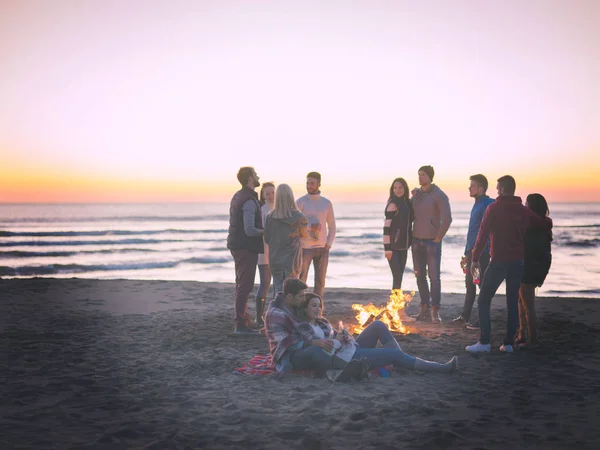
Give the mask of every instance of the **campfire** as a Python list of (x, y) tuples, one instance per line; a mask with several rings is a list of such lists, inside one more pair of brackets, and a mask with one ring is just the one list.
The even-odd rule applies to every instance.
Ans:
[(392, 332), (406, 334), (410, 333), (409, 329), (401, 322), (405, 315), (405, 308), (414, 296), (414, 292), (404, 294), (399, 288), (391, 292), (388, 302), (385, 305), (375, 306), (372, 302), (367, 305), (353, 304), (352, 309), (356, 311), (356, 318), (359, 325), (349, 326), (350, 330), (353, 334), (357, 334), (364, 330), (372, 321), (379, 320), (385, 323)]

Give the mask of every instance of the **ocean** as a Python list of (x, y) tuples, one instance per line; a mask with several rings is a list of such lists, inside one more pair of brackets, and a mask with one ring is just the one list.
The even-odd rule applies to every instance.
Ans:
[[(171, 204), (0, 204), (0, 278), (30, 278), (34, 277), (116, 279), (188, 280), (214, 282), (234, 282), (233, 260), (226, 246), (228, 219), (228, 204), (223, 203)], [(553, 265), (544, 285), (537, 295), (556, 296), (600, 297), (600, 203), (550, 204), (554, 224)], [(382, 248), (383, 203), (334, 204), (337, 223), (337, 235), (331, 251), (326, 286), (343, 287), (391, 289), (391, 274)], [(465, 243), (471, 203), (452, 203), (453, 222), (443, 242), (441, 272), (443, 293), (464, 293), (464, 276), (459, 264)], [(412, 261), (409, 255), (403, 286), (404, 290), (416, 290), (416, 281), (412, 273)]]

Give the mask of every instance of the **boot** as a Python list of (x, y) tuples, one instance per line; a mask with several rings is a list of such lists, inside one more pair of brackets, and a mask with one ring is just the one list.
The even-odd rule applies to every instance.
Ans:
[(431, 318), (432, 322), (437, 324), (442, 323), (442, 320), (439, 314), (439, 306), (433, 306), (431, 310)]
[(352, 360), (346, 364), (343, 369), (334, 369), (326, 371), (326, 377), (332, 382), (341, 382), (360, 381), (368, 378), (369, 368), (369, 361), (365, 358), (361, 358), (358, 360)]
[(415, 362), (414, 369), (419, 371), (428, 372), (449, 373), (453, 372), (457, 369), (458, 365), (458, 361), (455, 355), (451, 360), (444, 364), (434, 362), (416, 358)]
[(256, 297), (255, 300), (256, 318), (255, 318), (257, 326), (261, 329), (264, 325), (264, 321), (263, 317), (265, 298), (263, 297)]
[(420, 313), (412, 317), (417, 321), (428, 321), (430, 320), (429, 311), (429, 305), (425, 304), (421, 304), (420, 307)]

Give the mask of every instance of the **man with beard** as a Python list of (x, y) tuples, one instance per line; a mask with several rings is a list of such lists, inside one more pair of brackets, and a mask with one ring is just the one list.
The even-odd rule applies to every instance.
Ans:
[(321, 175), (317, 172), (311, 172), (307, 174), (306, 182), (307, 194), (297, 200), (297, 208), (304, 214), (308, 221), (308, 234), (302, 239), (303, 252), (302, 256), (303, 260), (300, 278), (303, 282), (306, 282), (311, 261), (314, 268), (314, 281), (313, 292), (317, 294), (323, 299), (326, 275), (328, 266), (329, 252), (336, 234), (336, 225), (332, 202), (321, 195), (320, 187), (321, 183)]
[(235, 284), (234, 319), (235, 325), (234, 334), (247, 335), (255, 335), (260, 334), (251, 327), (251, 320), (247, 310), (247, 304), (249, 295), (253, 289), (258, 259), (258, 255), (264, 252), (262, 216), (257, 194), (254, 190), (260, 185), (258, 175), (253, 167), (240, 167), (237, 176), (242, 188), (234, 194), (230, 204), (230, 221), (227, 240), (227, 246), (233, 256), (235, 267)]

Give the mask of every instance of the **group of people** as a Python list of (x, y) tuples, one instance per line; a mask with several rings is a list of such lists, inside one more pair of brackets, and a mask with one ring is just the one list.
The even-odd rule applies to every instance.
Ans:
[[(535, 288), (543, 284), (551, 264), (552, 225), (546, 200), (539, 194), (529, 194), (525, 206), (515, 193), (516, 183), (512, 176), (506, 175), (497, 180), (498, 197), (495, 201), (487, 195), (488, 181), (483, 174), (470, 176), (469, 194), (474, 200), (470, 217), (464, 254), (460, 262), (465, 274), (466, 293), (462, 313), (453, 323), (480, 331), (480, 339), (476, 344), (466, 347), (467, 352), (489, 352), (491, 347), (491, 301), (502, 281), (506, 281), (507, 313), (507, 334), (499, 350), (511, 352), (514, 346), (525, 347), (538, 346), (538, 338), (534, 303)], [(318, 172), (308, 172), (306, 180), (307, 194), (295, 201), (292, 189), (286, 184), (263, 183), (259, 196), (255, 191), (261, 184), (253, 167), (241, 167), (237, 175), (242, 187), (231, 200), (228, 245), (234, 259), (236, 280), (235, 305), (235, 334), (258, 334), (246, 310), (247, 300), (253, 288), (257, 266), (260, 274), (260, 286), (256, 296), (256, 325), (263, 328), (266, 297), (272, 277), (275, 295), (283, 291), (284, 280), (291, 277), (305, 283), (312, 262), (314, 269), (314, 294), (323, 299), (329, 252), (335, 238), (336, 226), (332, 203), (320, 194), (321, 176)], [(392, 183), (384, 213), (383, 242), (384, 252), (392, 274), (392, 289), (402, 289), (402, 281), (410, 248), (420, 299), (420, 310), (414, 320), (440, 323), (442, 241), (453, 220), (448, 196), (433, 183), (434, 167), (427, 165), (418, 169), (419, 187), (410, 191), (405, 178), (396, 178)], [(477, 293), (477, 284), (479, 288), (478, 308), (479, 324), (470, 321)]]
[(273, 182), (264, 183), (259, 195), (254, 191), (260, 184), (255, 169), (251, 167), (241, 167), (236, 177), (243, 187), (233, 195), (230, 206), (230, 222), (227, 243), (234, 260), (235, 270), (235, 334), (258, 334), (247, 311), (248, 298), (253, 288), (257, 266), (260, 274), (260, 284), (256, 297), (256, 323), (259, 328), (264, 325), (263, 317), (266, 297), (272, 279), (275, 294), (282, 291), (284, 278), (298, 277), (305, 283), (312, 262), (314, 269), (314, 293), (323, 296), (330, 249), (336, 234), (336, 225), (332, 203), (320, 194), (321, 176), (318, 172), (309, 172), (306, 180), (307, 194), (295, 201), (291, 186), (280, 183), (276, 188)]

